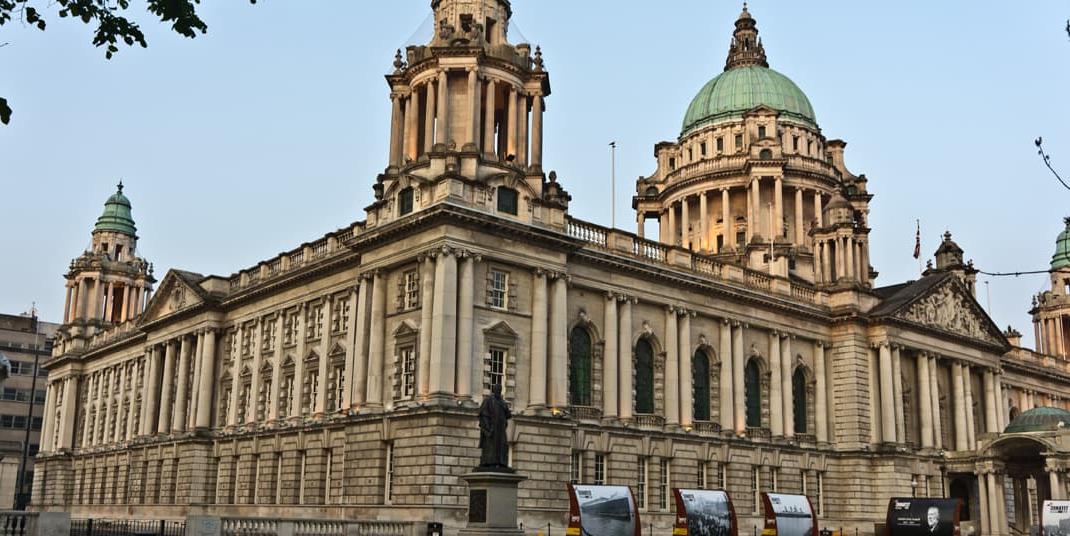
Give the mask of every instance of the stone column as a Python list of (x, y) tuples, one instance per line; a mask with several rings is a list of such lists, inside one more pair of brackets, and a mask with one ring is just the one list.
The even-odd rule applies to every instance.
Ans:
[(159, 407), (159, 412), (157, 434), (166, 434), (170, 432), (171, 428), (172, 412), (174, 409), (172, 397), (172, 387), (174, 383), (175, 347), (174, 340), (165, 342), (165, 348), (162, 385), (161, 401)]
[(844, 264), (844, 272), (846, 277), (850, 279), (854, 279), (856, 275), (855, 272), (855, 263), (853, 251), (853, 239), (850, 237), (843, 237), (843, 245), (841, 249), (845, 255)]
[(939, 449), (944, 448), (942, 432), (942, 417), (939, 402), (940, 394), (938, 381), (939, 367), (935, 356), (928, 356), (930, 377), (930, 385), (933, 431), (933, 447)]
[[(329, 386), (330, 363), (328, 355), (331, 349), (330, 344), (330, 315), (333, 308), (334, 296), (328, 296), (321, 305), (324, 321), (318, 333), (320, 339), (318, 353), (318, 386), (314, 403), (314, 415), (320, 417), (324, 415), (326, 411), (327, 397)], [(237, 367), (239, 374), (235, 375), (236, 379), (240, 374), (240, 366)], [(256, 398), (254, 392), (250, 398)]]
[(827, 383), (825, 361), (825, 346), (823, 342), (818, 341), (814, 343), (814, 354), (816, 384), (815, 389), (816, 393), (815, 412), (816, 429), (817, 441), (824, 443), (829, 442), (828, 425), (828, 402)]
[(143, 397), (138, 434), (144, 436), (152, 433), (154, 423), (151, 417), (156, 411), (155, 392), (155, 347), (151, 346), (146, 349), (145, 360), (145, 364), (143, 368), (143, 381), (142, 385), (143, 393)]
[(480, 108), (480, 104), (481, 85), (477, 69), (473, 67), (467, 69), (468, 79), (468, 90), (470, 117), (468, 119), (466, 127), (467, 137), (466, 135), (467, 143), (473, 146), (478, 146), (479, 142)]
[[(440, 140), (436, 139), (442, 134), (436, 135), (436, 109), (437, 101), (435, 91), (435, 86), (430, 78), (424, 85), (424, 120), (423, 131), (424, 138), (423, 153), (430, 153), (434, 144)], [(445, 110), (443, 107), (442, 111), (444, 114)], [(414, 88), (414, 92), (418, 90)]]
[(774, 183), (774, 219), (773, 228), (771, 232), (774, 240), (783, 236), (784, 232), (784, 220), (783, 216), (784, 212), (783, 199), (783, 177), (777, 176)]
[(129, 286), (124, 284), (120, 288), (121, 297), (120, 312), (120, 316), (119, 321), (122, 322), (128, 320), (129, 300)]
[(429, 396), (443, 395), (452, 397), (455, 393), (454, 379), (456, 368), (457, 314), (457, 263), (456, 252), (447, 248), (443, 248), (436, 263), (434, 293), (434, 300), (432, 306), (432, 333), (430, 365), (431, 371)]
[(282, 387), (282, 368), (285, 357), (285, 353), (283, 349), (284, 343), (284, 339), (285, 321), (286, 313), (284, 309), (280, 309), (275, 316), (275, 332), (273, 335), (275, 340), (271, 384), (271, 388), (268, 394), (266, 413), (266, 418), (268, 422), (275, 422), (279, 417), (279, 399)]
[(178, 367), (178, 375), (176, 383), (176, 394), (174, 404), (174, 420), (171, 424), (171, 430), (177, 433), (185, 431), (187, 418), (188, 381), (190, 362), (191, 347), (188, 335), (181, 335), (180, 340)]
[(204, 333), (204, 350), (201, 363), (196, 422), (196, 429), (209, 429), (211, 424), (213, 392), (215, 384), (213, 380), (215, 371), (216, 336), (217, 330), (209, 327)]
[(997, 369), (994, 380), (995, 388), (997, 420), (997, 426), (995, 431), (1001, 434), (1008, 424), (1006, 421), (1006, 401), (1002, 387), (1002, 373)]
[(665, 352), (664, 409), (667, 425), (678, 425), (680, 421), (679, 401), (682, 394), (679, 389), (679, 352), (677, 316), (677, 309), (670, 305), (665, 308), (665, 335), (664, 348)]
[(82, 414), (83, 423), (82, 436), (79, 446), (86, 447), (91, 446), (92, 434), (95, 425), (89, 418), (91, 412), (96, 406), (96, 402), (93, 398), (93, 389), (98, 383), (98, 373), (93, 373), (88, 377), (87, 384), (88, 393)]
[(683, 310), (683, 314), (678, 323), (680, 331), (678, 340), (680, 347), (679, 354), (681, 363), (680, 368), (680, 386), (679, 390), (681, 398), (680, 410), (682, 426), (688, 427), (692, 425), (694, 419), (693, 400), (693, 381), (692, 360), (693, 354), (691, 350), (691, 319), (694, 313)]
[(972, 376), (970, 364), (963, 364), (962, 371), (965, 400), (964, 401), (967, 445), (970, 450), (974, 449), (976, 445), (976, 427), (974, 419), (974, 400), (972, 390)]
[(813, 194), (814, 204), (814, 210), (817, 228), (823, 227), (823, 216), (822, 201), (821, 192), (815, 189)]
[(505, 156), (513, 155), (514, 157), (517, 153), (517, 109), (518, 91), (515, 86), (510, 85), (506, 106), (507, 117), (503, 124), (506, 129), (506, 145)]
[(791, 335), (785, 335), (781, 342), (781, 365), (783, 409), (784, 433), (785, 437), (793, 439), (795, 431), (794, 414), (793, 369), (792, 362)]
[(383, 403), (383, 372), (385, 325), (385, 302), (386, 298), (385, 279), (381, 271), (376, 271), (373, 276), (372, 289), (370, 331), (368, 336), (369, 344), (369, 353), (366, 391), (367, 405), (373, 407), (381, 407)]
[(745, 369), (743, 341), (743, 326), (736, 322), (732, 327), (733, 392), (734, 404), (735, 431), (740, 437), (746, 433), (746, 421), (744, 377)]
[(709, 213), (707, 197), (707, 192), (703, 191), (699, 195), (700, 225), (700, 231), (701, 235), (697, 249), (704, 252), (708, 252), (714, 249), (711, 243), (709, 231)]
[(549, 402), (552, 407), (564, 407), (568, 405), (567, 337), (567, 276), (560, 273), (553, 284), (551, 300), (551, 322), (549, 328), (550, 349)]
[(645, 214), (641, 211), (637, 213), (637, 234), (640, 239), (645, 238), (645, 228), (644, 230), (645, 222)]
[(983, 373), (983, 383), (985, 394), (985, 421), (986, 432), (991, 433), (999, 433), (997, 415), (995, 385), (993, 372), (989, 369), (985, 369)]
[(979, 526), (979, 534), (992, 535), (991, 521), (994, 514), (989, 507), (991, 497), (986, 485), (987, 480), (985, 475), (980, 469), (974, 473), (977, 480), (978, 488), (978, 502), (980, 511)]
[(954, 410), (955, 450), (960, 451), (964, 451), (969, 449), (966, 422), (965, 398), (964, 381), (962, 371), (962, 365), (957, 362), (952, 362), (952, 398), (954, 402)]
[(882, 432), (883, 441), (887, 443), (897, 443), (894, 396), (892, 354), (890, 346), (886, 341), (879, 345), (880, 389)]
[(685, 195), (681, 200), (681, 221), (679, 226), (681, 233), (681, 247), (688, 250), (692, 250), (692, 237), (690, 229), (690, 220), (689, 197)]
[(632, 310), (633, 298), (623, 298), (619, 313), (620, 327), (618, 333), (619, 370), (620, 418), (625, 419), (631, 419), (633, 415), (634, 405), (633, 374), (633, 350), (631, 341), (632, 337)]
[(59, 425), (59, 442), (56, 450), (73, 449), (73, 440), (79, 376), (68, 376), (63, 383), (64, 392)]
[(992, 472), (988, 472), (985, 476), (987, 480), (987, 490), (989, 490), (988, 501), (988, 510), (991, 515), (990, 522), (991, 530), (990, 534), (997, 535), (1006, 533), (1006, 524), (1004, 520), (1003, 510), (1005, 507), (1003, 499), (1003, 487), (997, 482), (996, 475)]
[(417, 136), (419, 108), (419, 93), (414, 87), (406, 97), (406, 102), (404, 110), (405, 118), (404, 147), (404, 154), (403, 159), (415, 160), (417, 151)]
[(363, 348), (363, 331), (364, 327), (362, 310), (361, 291), (362, 286), (359, 282), (351, 288), (349, 299), (350, 313), (347, 321), (346, 330), (347, 346), (346, 344), (342, 399), (338, 403), (338, 408), (344, 415), (357, 407), (354, 396), (355, 390), (355, 375), (354, 371), (358, 354)]
[(528, 159), (527, 157), (528, 147), (528, 120), (529, 106), (527, 94), (518, 93), (517, 128), (518, 133), (517, 146), (517, 163), (522, 167), (526, 168)]
[(467, 253), (462, 260), (458, 299), (459, 303), (458, 312), (457, 367), (456, 392), (459, 397), (471, 398), (473, 394), (473, 363), (475, 359), (473, 340), (474, 326), (475, 264), (481, 260), (479, 256)]
[(900, 347), (897, 345), (892, 347), (892, 382), (894, 401), (896, 434), (897, 442), (902, 443), (906, 443), (904, 406), (903, 403), (903, 393), (901, 359)]
[(532, 126), (531, 163), (531, 167), (541, 170), (543, 153), (543, 112), (544, 108), (542, 95), (537, 93), (533, 97)]
[(933, 448), (933, 418), (932, 395), (930, 387), (930, 379), (931, 375), (929, 367), (929, 358), (924, 354), (919, 351), (916, 355), (916, 366), (919, 390), (920, 441), (922, 448)]
[(73, 286), (72, 282), (68, 281), (65, 286), (66, 288), (65, 296), (64, 313), (64, 323), (71, 323), (71, 316), (72, 290)]
[(676, 221), (676, 213), (675, 202), (671, 202), (667, 208), (668, 212), (668, 245), (673, 246), (677, 245), (676, 234), (676, 230), (677, 226)]
[(758, 218), (760, 213), (758, 206), (760, 203), (760, 184), (757, 177), (753, 177), (750, 182), (748, 193), (747, 218), (746, 237), (747, 243), (751, 242), (759, 226)]
[(190, 414), (187, 423), (187, 430), (191, 430), (196, 427), (197, 407), (199, 400), (199, 396), (201, 380), (201, 368), (204, 360), (205, 334), (205, 330), (201, 329), (197, 333), (196, 345), (192, 359), (194, 372), (193, 375), (193, 384), (190, 390)]
[(603, 418), (616, 418), (618, 414), (618, 367), (619, 361), (618, 346), (617, 296), (607, 291), (604, 303), (604, 333), (603, 338), (604, 342), (603, 363)]
[(770, 383), (770, 412), (771, 430), (773, 437), (782, 437), (784, 433), (784, 421), (785, 417), (782, 412), (784, 405), (783, 399), (784, 395), (782, 375), (783, 375), (779, 333), (772, 330), (769, 334), (769, 344), (768, 361), (770, 365), (771, 376)]
[(69, 310), (67, 323), (72, 323), (81, 317), (81, 300), (84, 295), (85, 280), (83, 279), (73, 285), (73, 291), (70, 309)]
[[(136, 405), (137, 385), (137, 365), (138, 361), (136, 358), (127, 364), (128, 370), (127, 374), (130, 386), (128, 390), (129, 403), (127, 409), (126, 427), (123, 433), (123, 439), (129, 441), (136, 436), (135, 423), (137, 419)], [(50, 435), (54, 434), (50, 430)]]
[(437, 92), (438, 105), (437, 106), (437, 122), (435, 139), (436, 143), (448, 143), (450, 140), (450, 128), (449, 119), (450, 113), (449, 100), (448, 71), (444, 69), (439, 72)]
[(51, 431), (55, 424), (55, 392), (58, 388), (59, 380), (53, 382), (47, 382), (45, 390), (46, 394), (43, 411), (42, 420), (43, 422), (40, 434), (39, 447), (40, 452), (52, 452), (52, 436)]
[(805, 240), (803, 210), (803, 192), (801, 188), (795, 187), (795, 215), (794, 219), (795, 231), (795, 244), (799, 246), (803, 245)]
[(112, 322), (114, 310), (114, 297), (115, 283), (109, 280), (107, 283), (104, 300), (104, 315), (103, 317), (106, 322)]
[(437, 252), (431, 252), (419, 258), (421, 283), (420, 296), (420, 322), (416, 372), (418, 380), (417, 385), (417, 395), (421, 398), (426, 398), (430, 392), (431, 370), (430, 363), (432, 351), (433, 321), (433, 309)]
[(536, 408), (542, 408), (546, 406), (547, 343), (548, 339), (548, 302), (546, 274), (542, 269), (536, 269), (533, 276), (532, 319), (531, 357), (531, 368), (529, 378), (529, 407)]
[(401, 142), (403, 130), (402, 122), (403, 118), (401, 107), (401, 96), (393, 91), (390, 96), (391, 102), (391, 127), (389, 151), (389, 165), (399, 165), (401, 154)]
[(734, 383), (734, 359), (732, 353), (732, 329), (729, 320), (725, 319), (720, 322), (719, 329), (719, 356), (721, 367), (719, 381), (719, 414), (721, 429), (727, 431), (735, 429), (734, 405), (733, 391)]
[(497, 154), (495, 131), (496, 93), (496, 81), (488, 77), (487, 86), (487, 92), (486, 105), (484, 117), (485, 122), (483, 152), (487, 157), (492, 158)]
[[(370, 280), (364, 273), (358, 277), (358, 286), (356, 290), (352, 329), (351, 333), (352, 347), (349, 353), (352, 354), (352, 362), (347, 364), (346, 372), (347, 376), (347, 393), (351, 393), (349, 404), (350, 410), (355, 411), (366, 402), (366, 381), (368, 369), (368, 351), (367, 347), (368, 335), (368, 309)], [(281, 339), (277, 345), (277, 355), (281, 356)], [(428, 295), (421, 292), (421, 303)]]
[(721, 189), (722, 195), (722, 230), (723, 238), (722, 242), (724, 246), (731, 247), (735, 247), (735, 234), (733, 231), (733, 224), (731, 216), (730, 193), (728, 188)]
[[(230, 353), (231, 355), (230, 379), (231, 387), (229, 395), (229, 400), (227, 404), (227, 414), (222, 416), (225, 422), (217, 423), (219, 427), (226, 426), (231, 427), (237, 425), (237, 409), (239, 400), (241, 361), (241, 351), (239, 347), (242, 328), (243, 327), (239, 326), (233, 330), (233, 340)], [(298, 356), (304, 356), (305, 354), (302, 348), (299, 346)], [(315, 400), (310, 400), (310, 406), (315, 406)]]

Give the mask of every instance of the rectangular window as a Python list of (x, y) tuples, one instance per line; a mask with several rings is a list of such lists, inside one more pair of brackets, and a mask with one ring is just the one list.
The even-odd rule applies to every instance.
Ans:
[(489, 370), (490, 384), (502, 386), (504, 391), (504, 378), (507, 350), (502, 348), (492, 348), (490, 349)]
[(743, 149), (743, 134), (736, 134), (734, 139), (735, 143), (735, 150), (740, 153)]
[(728, 490), (728, 468), (727, 463), (722, 463), (720, 466), (720, 489), (724, 490)]
[(605, 474), (605, 459), (604, 454), (595, 454), (594, 467), (594, 485), (605, 485), (606, 481)]
[(799, 150), (799, 136), (797, 135), (793, 135), (792, 138), (792, 143), (793, 151), (797, 153)]
[(414, 190), (410, 187), (402, 190), (398, 195), (398, 210), (399, 216), (407, 215), (413, 211), (414, 203)]
[(766, 128), (764, 125), (760, 125), (759, 127), (758, 125), (758, 138), (761, 139), (766, 137)]
[(384, 503), (388, 505), (392, 504), (393, 493), (393, 481), (395, 469), (394, 466), (394, 448), (393, 443), (387, 443), (385, 455), (385, 468), (384, 491)]
[(760, 487), (761, 483), (761, 469), (758, 465), (752, 468), (752, 488), (753, 510), (753, 514), (759, 514), (761, 509), (760, 493), (761, 493)]
[(689, 147), (688, 150), (688, 161), (690, 162), (694, 161), (693, 152), (692, 148)]
[(402, 373), (401, 392), (403, 398), (410, 399), (415, 395), (415, 378), (417, 355), (413, 346), (405, 347), (400, 350), (400, 357)]
[(488, 305), (495, 308), (504, 309), (508, 307), (508, 281), (509, 273), (498, 270), (491, 270), (488, 293)]
[(419, 272), (416, 270), (411, 270), (404, 273), (404, 307), (407, 309), (413, 309), (419, 307), (420, 303), (420, 289)]
[(816, 475), (817, 479), (816, 487), (818, 515), (823, 517), (824, 513), (823, 488), (823, 473), (819, 471)]
[(722, 153), (724, 150), (724, 138), (719, 136), (716, 140), (716, 149), (718, 153)]
[(705, 142), (701, 142), (703, 143), (700, 143), (700, 155), (703, 157), (707, 156), (707, 145)]
[(813, 152), (813, 144), (812, 140), (808, 140), (807, 143), (807, 155), (811, 155)]
[(773, 492), (779, 492), (778, 479), (778, 471), (775, 467), (770, 470), (771, 473), (772, 489)]
[(497, 188), (497, 208), (498, 212), (514, 215), (517, 215), (519, 206), (518, 203), (519, 196), (517, 190), (502, 186)]
[(676, 166), (676, 163), (675, 158), (669, 158), (669, 166), (670, 170), (675, 170)]
[(570, 482), (573, 484), (578, 484), (582, 482), (583, 475), (582, 474), (582, 451), (577, 450), (573, 450), (570, 459)]
[(646, 458), (640, 456), (638, 463), (637, 497), (636, 497), (638, 509), (642, 511), (646, 509), (647, 503), (647, 495), (648, 463)]
[(660, 492), (659, 496), (660, 502), (660, 509), (663, 511), (668, 511), (670, 502), (669, 500), (671, 475), (670, 474), (671, 467), (670, 460), (664, 459), (660, 461)]
[(708, 489), (708, 478), (709, 462), (701, 461), (699, 463), (698, 488), (701, 489)]

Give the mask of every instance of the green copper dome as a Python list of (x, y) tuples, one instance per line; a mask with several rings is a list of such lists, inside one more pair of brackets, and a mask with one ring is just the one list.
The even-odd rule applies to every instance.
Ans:
[(131, 204), (128, 198), (122, 193), (123, 187), (121, 181), (117, 187), (117, 192), (109, 197), (105, 204), (104, 212), (98, 219), (94, 228), (94, 232), (103, 231), (117, 232), (132, 236), (136, 236), (136, 226), (131, 214)]
[(1056, 250), (1052, 258), (1051, 265), (1051, 270), (1057, 270), (1070, 267), (1070, 217), (1063, 220), (1067, 226), (1064, 229), (1058, 236), (1056, 243)]
[(1056, 430), (1062, 426), (1070, 425), (1070, 412), (1059, 408), (1049, 407), (1038, 407), (1024, 412), (1015, 417), (1005, 429), (1005, 433), (1043, 432)]
[(784, 75), (772, 69), (758, 65), (729, 68), (708, 82), (691, 102), (684, 119), (682, 135), (706, 125), (728, 120), (742, 118), (744, 113), (762, 104), (781, 112), (781, 120), (794, 121), (813, 128), (817, 128), (815, 115), (809, 99), (796, 84)]

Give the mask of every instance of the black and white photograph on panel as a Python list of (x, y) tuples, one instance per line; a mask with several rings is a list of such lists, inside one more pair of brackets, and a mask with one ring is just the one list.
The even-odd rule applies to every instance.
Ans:
[(777, 530), (777, 536), (813, 536), (814, 520), (811, 504), (805, 495), (795, 495), (771, 493), (767, 493), (768, 501), (776, 520)]
[(732, 515), (730, 499), (727, 493), (721, 490), (687, 490), (678, 490), (686, 515), (688, 527), (688, 536), (732, 536)]
[(630, 490), (627, 486), (597, 486), (575, 485), (574, 489), (580, 512), (581, 536), (632, 536), (636, 534), (636, 509)]
[(1041, 512), (1041, 520), (1042, 536), (1070, 536), (1070, 501), (1062, 500), (1045, 500)]
[(958, 522), (960, 502), (958, 499), (939, 498), (891, 498), (889, 505), (889, 510), (887, 522), (888, 529), (891, 536), (954, 536)]

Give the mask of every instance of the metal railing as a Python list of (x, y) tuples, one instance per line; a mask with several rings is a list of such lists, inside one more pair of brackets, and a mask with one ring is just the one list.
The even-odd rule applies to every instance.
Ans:
[(187, 521), (151, 520), (145, 520), (79, 519), (72, 519), (71, 524), (71, 536), (184, 536)]
[(259, 518), (223, 518), (221, 522), (222, 536), (276, 536), (281, 533), (299, 536), (413, 536), (416, 522), (325, 520), (312, 520), (306, 519), (286, 520)]

